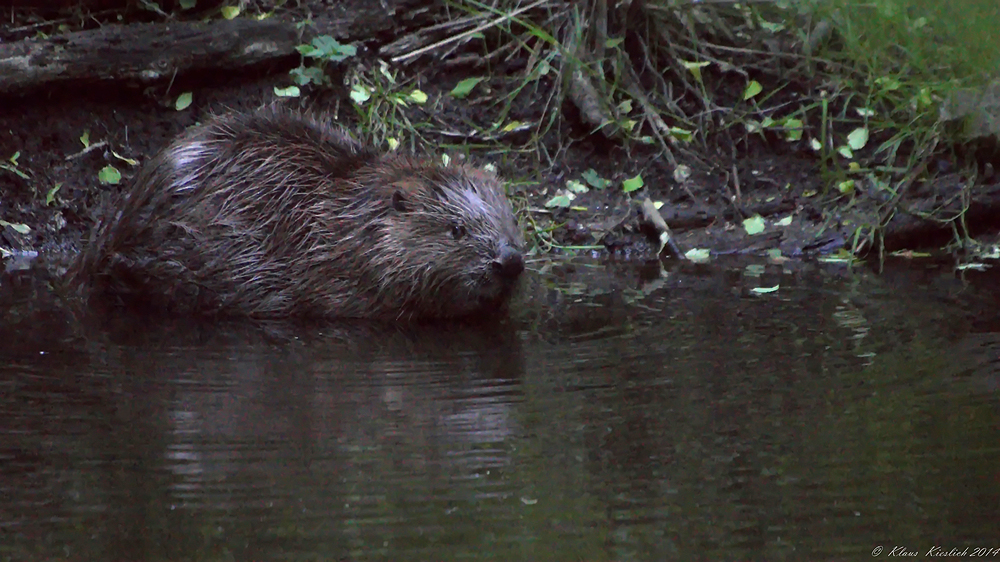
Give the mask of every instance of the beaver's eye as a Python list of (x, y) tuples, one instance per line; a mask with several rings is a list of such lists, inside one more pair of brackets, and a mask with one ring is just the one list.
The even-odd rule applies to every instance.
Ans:
[(453, 225), (451, 228), (451, 233), (454, 239), (458, 240), (465, 236), (467, 232), (465, 227), (461, 225)]

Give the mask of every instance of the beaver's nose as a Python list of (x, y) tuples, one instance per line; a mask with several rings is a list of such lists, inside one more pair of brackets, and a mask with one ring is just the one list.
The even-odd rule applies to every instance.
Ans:
[(501, 245), (498, 258), (492, 264), (495, 271), (501, 276), (508, 279), (515, 279), (524, 271), (524, 261), (521, 253), (517, 248), (505, 243)]

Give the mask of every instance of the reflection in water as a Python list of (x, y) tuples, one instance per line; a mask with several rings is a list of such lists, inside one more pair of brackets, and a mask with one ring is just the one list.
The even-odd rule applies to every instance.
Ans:
[[(83, 330), (51, 313), (21, 316), (0, 326), (0, 559), (219, 559), (430, 560), (464, 558), (510, 560), (858, 559), (882, 544), (924, 552), (932, 546), (984, 545), (996, 536), (998, 403), (1000, 328), (975, 312), (995, 309), (995, 293), (919, 270), (841, 278), (813, 269), (748, 276), (732, 269), (671, 272), (648, 291), (649, 274), (612, 276), (607, 268), (580, 267), (576, 284), (559, 281), (515, 320), (488, 328), (474, 326), (390, 328), (359, 324), (300, 328), (151, 323), (118, 319), (110, 326)], [(772, 286), (780, 281), (780, 292), (756, 296), (749, 285)]]

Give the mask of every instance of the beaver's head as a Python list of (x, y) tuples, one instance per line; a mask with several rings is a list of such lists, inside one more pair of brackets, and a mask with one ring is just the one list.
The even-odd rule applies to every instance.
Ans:
[(402, 315), (422, 317), (457, 317), (496, 309), (506, 302), (524, 268), (523, 238), (510, 203), (498, 178), (491, 172), (463, 165), (443, 166), (401, 158), (388, 161), (372, 170), (379, 176), (376, 183), (389, 189), (378, 194), (388, 199), (383, 202), (383, 215), (378, 221), (378, 249), (372, 249), (372, 261), (368, 262), (378, 276), (381, 290), (388, 303), (395, 300)]

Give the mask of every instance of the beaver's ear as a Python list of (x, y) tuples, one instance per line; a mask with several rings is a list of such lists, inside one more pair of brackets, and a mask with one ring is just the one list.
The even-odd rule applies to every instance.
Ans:
[(391, 197), (391, 205), (394, 210), (398, 212), (406, 212), (407, 208), (406, 202), (407, 196), (402, 192), (404, 191), (396, 189), (393, 193)]
[(391, 197), (391, 207), (398, 212), (406, 212), (412, 209), (412, 202), (418, 199), (418, 195), (423, 187), (422, 183), (416, 180), (408, 178), (391, 183), (394, 190)]

